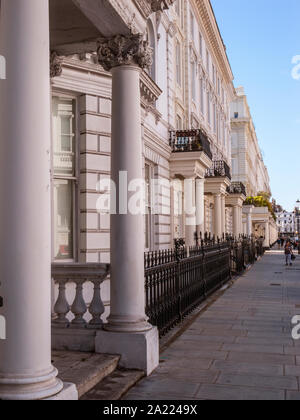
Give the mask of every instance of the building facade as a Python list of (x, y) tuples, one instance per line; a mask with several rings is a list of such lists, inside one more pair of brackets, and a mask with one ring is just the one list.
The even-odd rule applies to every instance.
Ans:
[(233, 180), (243, 182), (246, 187), (247, 192), (247, 196), (256, 196), (260, 192), (266, 193), (271, 197), (270, 181), (267, 169), (264, 163), (251, 114), (246, 95), (243, 87), (237, 87), (235, 99), (231, 104), (231, 124), (232, 132), (231, 136), (232, 142), (232, 172)]
[[(144, 251), (157, 251), (173, 247), (174, 239), (184, 238), (187, 245), (195, 245), (195, 239), (206, 233), (221, 238), (226, 232), (237, 236), (243, 233), (242, 209), (246, 194), (242, 179), (231, 182), (231, 145), (230, 104), (234, 99), (233, 77), (219, 29), (209, 0), (115, 1), (2, 0), (0, 14), (0, 52), (6, 57), (8, 78), (0, 83), (0, 125), (3, 135), (0, 141), (0, 192), (7, 199), (0, 208), (1, 231), (7, 240), (0, 261), (0, 275), (4, 280), (0, 290), (5, 298), (0, 313), (7, 318), (7, 329), (16, 332), (0, 343), (0, 398), (43, 399), (59, 393), (63, 386), (51, 364), (51, 313), (60, 313), (59, 317), (53, 319), (52, 340), (54, 348), (91, 349), (100, 353), (120, 354), (122, 366), (144, 370), (149, 375), (157, 365), (159, 358), (157, 329), (148, 323), (145, 313), (144, 272)], [(58, 270), (77, 268), (79, 275), (71, 282), (63, 281), (51, 286), (51, 261)], [(92, 326), (105, 324), (104, 328), (79, 330), (84, 324), (83, 315), (88, 307), (93, 317)], [(103, 268), (103, 280), (97, 281), (92, 276), (95, 263)], [(66, 330), (72, 300), (75, 329)], [(99, 312), (99, 285), (104, 306)], [(14, 254), (15, 264), (8, 264)]]
[[(270, 181), (267, 168), (265, 165), (257, 137), (246, 95), (243, 87), (238, 87), (235, 91), (235, 98), (231, 105), (231, 123), (232, 171), (232, 178), (234, 182), (241, 182), (246, 186), (246, 197), (255, 197), (261, 194), (270, 199), (271, 195)], [(261, 208), (250, 205), (243, 206), (243, 233), (247, 235), (252, 235), (265, 238), (264, 246), (268, 248), (276, 241), (278, 234), (276, 223), (269, 209), (266, 207)]]

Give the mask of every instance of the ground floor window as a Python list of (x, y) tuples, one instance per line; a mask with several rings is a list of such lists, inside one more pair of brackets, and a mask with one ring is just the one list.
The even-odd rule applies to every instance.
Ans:
[(76, 215), (77, 172), (76, 163), (76, 99), (58, 96), (53, 96), (52, 101), (52, 165), (53, 169), (52, 174), (52, 214), (53, 226), (52, 230), (53, 236), (53, 258), (56, 260), (74, 260), (76, 257), (75, 253), (76, 241), (75, 229)]
[(146, 207), (145, 214), (145, 249), (149, 251), (153, 249), (154, 245), (154, 193), (153, 188), (154, 170), (154, 166), (147, 162), (145, 165), (145, 203)]

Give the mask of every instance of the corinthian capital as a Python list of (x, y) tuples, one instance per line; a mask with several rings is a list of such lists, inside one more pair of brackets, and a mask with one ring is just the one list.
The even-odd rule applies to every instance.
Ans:
[(52, 52), (50, 55), (50, 77), (53, 78), (61, 75), (62, 73), (62, 61), (63, 61), (62, 57), (58, 56), (56, 52)]
[(143, 69), (152, 66), (152, 54), (153, 50), (148, 46), (148, 42), (144, 40), (143, 34), (130, 35), (118, 35), (110, 39), (102, 38), (98, 40), (98, 47), (97, 51), (98, 55), (98, 62), (102, 65), (105, 70), (109, 71), (114, 67), (125, 65), (137, 65)]

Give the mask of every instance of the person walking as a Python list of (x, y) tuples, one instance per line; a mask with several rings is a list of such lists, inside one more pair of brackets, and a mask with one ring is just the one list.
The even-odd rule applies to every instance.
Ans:
[(281, 247), (281, 242), (280, 238), (278, 238), (277, 243), (278, 249), (282, 248)]
[(288, 240), (285, 246), (286, 265), (287, 266), (292, 266), (292, 258), (293, 252), (291, 242)]

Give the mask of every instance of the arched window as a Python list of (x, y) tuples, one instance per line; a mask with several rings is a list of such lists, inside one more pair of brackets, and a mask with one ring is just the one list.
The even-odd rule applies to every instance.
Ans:
[(153, 50), (153, 62), (151, 68), (147, 71), (150, 77), (155, 81), (156, 79), (156, 45), (155, 34), (153, 26), (152, 21), (149, 19), (147, 23), (147, 33), (146, 31), (147, 36), (147, 40), (149, 45)]

